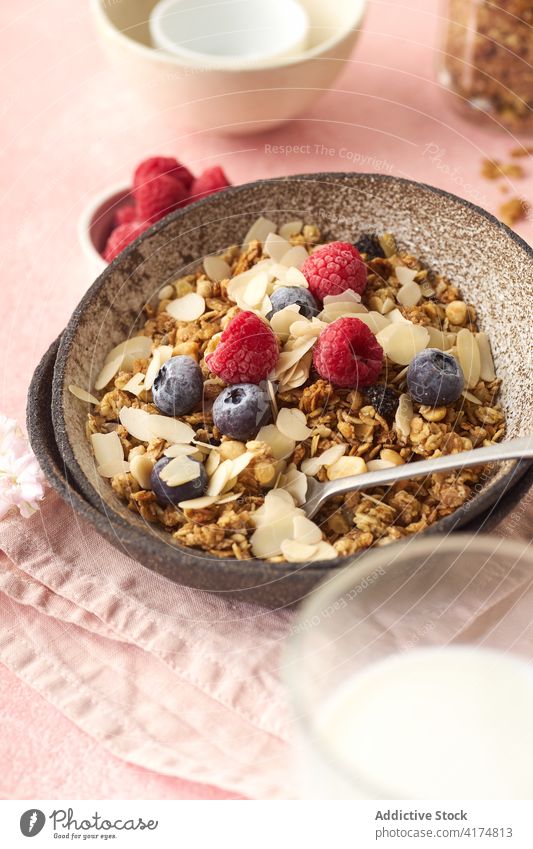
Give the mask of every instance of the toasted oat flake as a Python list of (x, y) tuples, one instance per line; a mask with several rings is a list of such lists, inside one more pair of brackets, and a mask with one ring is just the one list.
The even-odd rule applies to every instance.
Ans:
[(250, 228), (245, 237), (243, 243), (246, 247), (251, 241), (256, 241), (264, 242), (270, 233), (275, 233), (277, 229), (277, 224), (262, 216), (260, 216)]
[(127, 383), (122, 387), (122, 391), (124, 391), (134, 395), (138, 398), (145, 388), (144, 383), (145, 376), (142, 372), (138, 372), (133, 375)]
[(329, 480), (334, 480), (355, 475), (363, 474), (367, 469), (366, 464), (362, 457), (352, 456), (344, 456), (328, 467), (327, 472), (327, 476)]
[(302, 441), (308, 438), (311, 433), (311, 429), (307, 427), (307, 420), (305, 414), (300, 410), (296, 408), (289, 408), (285, 407), (280, 410), (276, 420), (276, 425), (279, 431), (285, 436), (296, 441)]
[(230, 278), (231, 274), (231, 270), (227, 262), (222, 257), (216, 256), (206, 256), (203, 262), (203, 267), (206, 275), (211, 281), (218, 282)]
[(303, 221), (299, 220), (295, 220), (293, 221), (287, 222), (279, 228), (279, 233), (284, 239), (288, 240), (292, 237), (297, 235), (301, 232), (303, 225)]
[(97, 405), (101, 402), (93, 395), (80, 387), (79, 387), (71, 383), (68, 387), (69, 391), (78, 399), (88, 403)]
[(98, 467), (106, 467), (124, 462), (124, 454), (122, 444), (118, 435), (114, 430), (106, 434), (98, 433), (91, 434), (91, 441), (96, 463)]
[(464, 375), (466, 385), (469, 389), (475, 387), (479, 380), (481, 368), (481, 362), (480, 353), (476, 339), (472, 332), (466, 328), (462, 328), (457, 335), (457, 349), (459, 362)]
[(134, 478), (144, 490), (151, 490), (151, 475), (155, 461), (150, 457), (145, 454), (143, 455), (137, 455), (131, 458), (130, 463), (130, 472)]
[(377, 334), (377, 340), (382, 347), (385, 353), (392, 361), (401, 365), (406, 365), (410, 363), (414, 356), (422, 350), (426, 348), (429, 338), (429, 334), (425, 326), (408, 323), (397, 322), (386, 327)]
[(194, 480), (200, 476), (200, 465), (187, 456), (183, 455), (172, 459), (159, 473), (160, 478), (170, 487), (179, 486)]
[(187, 322), (197, 320), (205, 311), (205, 299), (200, 295), (195, 292), (191, 292), (170, 302), (166, 308), (166, 312), (179, 321), (183, 321)]

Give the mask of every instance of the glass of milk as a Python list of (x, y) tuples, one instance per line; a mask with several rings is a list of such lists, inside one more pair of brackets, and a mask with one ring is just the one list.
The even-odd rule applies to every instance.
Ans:
[(513, 542), (499, 537), (455, 535), (445, 537), (430, 535), (375, 549), (325, 581), (301, 608), (290, 638), (284, 661), (284, 676), (291, 695), (294, 719), (293, 731), (297, 781), (302, 799), (533, 799), (533, 553), (524, 542)]

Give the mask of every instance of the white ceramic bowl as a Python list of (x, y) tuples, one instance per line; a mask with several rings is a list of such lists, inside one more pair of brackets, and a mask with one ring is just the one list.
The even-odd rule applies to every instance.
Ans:
[(115, 225), (115, 215), (118, 208), (130, 202), (130, 188), (123, 185), (117, 185), (108, 188), (94, 197), (83, 210), (78, 221), (78, 234), (80, 245), (86, 261), (89, 280), (91, 284), (108, 265), (102, 255), (107, 239)]
[(149, 22), (150, 34), (155, 47), (173, 55), (185, 62), (199, 62), (213, 68), (232, 69), (252, 68), (259, 63), (271, 63), (302, 52), (307, 46), (309, 31), (309, 17), (303, 5), (297, 0), (215, 0), (196, 0), (195, 4), (189, 0), (159, 0), (152, 10)]
[(215, 69), (198, 60), (187, 60), (154, 48), (150, 34), (149, 21), (156, 0), (131, 0), (120, 2), (105, 0), (91, 0), (91, 6), (100, 36), (110, 58), (129, 85), (133, 86), (157, 109), (170, 111), (177, 125), (203, 130), (213, 130), (230, 135), (259, 132), (281, 124), (311, 107), (320, 95), (331, 87), (353, 50), (366, 6), (366, 0), (300, 0), (307, 13), (310, 25), (307, 49), (295, 56), (290, 56), (273, 61), (257, 62), (253, 68), (227, 67)]

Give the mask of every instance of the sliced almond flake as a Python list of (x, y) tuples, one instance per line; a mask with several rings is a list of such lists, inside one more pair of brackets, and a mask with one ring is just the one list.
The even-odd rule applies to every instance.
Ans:
[(260, 305), (259, 310), (263, 317), (265, 317), (272, 311), (273, 307), (270, 298), (267, 293), (264, 297)]
[(407, 366), (401, 370), (392, 381), (392, 383), (400, 385), (405, 380), (408, 370), (408, 366)]
[(412, 402), (410, 397), (406, 392), (400, 395), (398, 406), (395, 415), (395, 427), (399, 434), (405, 438), (408, 438), (410, 434), (410, 427), (414, 412)]
[(151, 479), (151, 474), (155, 463), (153, 459), (145, 454), (132, 457), (130, 461), (130, 471), (135, 480), (137, 481), (143, 490), (152, 490)]
[(425, 326), (399, 322), (388, 325), (377, 334), (377, 340), (386, 354), (392, 361), (401, 365), (406, 365), (410, 363), (414, 356), (426, 347), (429, 340), (429, 334)]
[(288, 241), (280, 235), (278, 235), (274, 232), (270, 232), (267, 236), (264, 242), (263, 251), (274, 260), (274, 262), (279, 263), (291, 247)]
[(386, 315), (396, 308), (396, 302), (390, 297), (386, 297), (381, 307), (380, 312), (384, 315)]
[(153, 351), (152, 357), (147, 370), (144, 382), (144, 389), (149, 390), (151, 389), (161, 367), (167, 360), (171, 358), (173, 350), (173, 346), (161, 345)]
[(344, 291), (334, 295), (326, 295), (323, 300), (324, 308), (332, 304), (343, 303), (361, 303), (361, 295), (350, 288)]
[(285, 285), (286, 276), (288, 271), (288, 268), (280, 263), (273, 263), (270, 268), (269, 271), (271, 275), (274, 282), (274, 289)]
[(486, 333), (482, 332), (477, 332), (475, 336), (480, 355), (480, 376), (483, 381), (492, 382), (496, 377), (491, 349), (489, 339)]
[(222, 496), (233, 491), (235, 486), (237, 482), (237, 476), (236, 478), (235, 476), (230, 478), (228, 482), (225, 485), (222, 492)]
[(115, 347), (107, 354), (105, 362), (107, 363), (121, 356), (133, 355), (137, 358), (142, 359), (147, 358), (150, 354), (152, 346), (152, 341), (150, 337), (144, 336), (131, 337)]
[(105, 388), (118, 372), (124, 360), (124, 355), (120, 355), (115, 358), (105, 363), (102, 369), (96, 379), (94, 385), (95, 390), (99, 391)]
[(277, 521), (290, 519), (287, 533), (288, 537), (292, 535), (292, 518), (302, 512), (297, 509), (293, 498), (289, 493), (279, 489), (273, 489), (268, 492), (265, 498), (263, 505), (250, 515), (252, 524), (257, 528), (265, 526)]
[(202, 316), (205, 311), (205, 300), (202, 296), (195, 292), (191, 292), (170, 302), (165, 309), (167, 313), (177, 320), (187, 322), (196, 320)]
[(191, 443), (194, 438), (195, 434), (194, 430), (189, 425), (174, 418), (160, 415), (149, 415), (148, 424), (148, 428), (151, 434), (150, 438), (161, 438), (172, 443)]
[(219, 502), (219, 496), (200, 496), (200, 497), (183, 501), (178, 503), (178, 507), (183, 510), (203, 510)]
[(428, 347), (434, 348), (442, 351), (446, 351), (452, 346), (448, 337), (449, 334), (431, 326), (427, 326), (426, 328), (429, 334)]
[(476, 339), (469, 329), (463, 328), (457, 333), (457, 347), (459, 363), (463, 372), (467, 388), (471, 388), (475, 387), (480, 378), (481, 364), (480, 354)]
[(277, 224), (262, 216), (260, 216), (252, 225), (246, 235), (242, 243), (246, 245), (253, 241), (257, 240), (261, 242), (264, 242), (270, 233), (275, 233), (277, 229)]
[(185, 455), (190, 456), (196, 459), (203, 456), (198, 450), (195, 445), (189, 445), (177, 443), (164, 450), (164, 456), (171, 457), (171, 458)]
[(380, 453), (380, 459), (384, 460), (395, 465), (401, 465), (405, 464), (404, 458), (397, 452), (391, 449), (383, 449)]
[(105, 434), (97, 433), (91, 435), (91, 441), (97, 467), (103, 467), (120, 462), (124, 461), (124, 454), (122, 444), (115, 430)]
[(100, 402), (95, 396), (80, 387), (79, 387), (71, 383), (68, 387), (69, 391), (77, 398), (85, 402), (98, 405)]
[(339, 302), (335, 304), (331, 304), (324, 308), (318, 316), (318, 319), (324, 322), (331, 323), (341, 317), (350, 316), (359, 317), (369, 312), (363, 305), (353, 301), (347, 301), (345, 302)]
[(403, 323), (412, 324), (408, 319), (406, 319), (398, 308), (394, 308), (396, 309), (390, 311), (387, 316), (390, 322), (395, 323)]
[(231, 274), (231, 270), (227, 262), (222, 257), (216, 256), (207, 256), (203, 262), (203, 266), (205, 274), (211, 281), (218, 282), (230, 278)]
[(310, 321), (303, 317), (292, 323), (289, 329), (290, 335), (294, 338), (303, 338), (310, 339), (319, 335), (326, 326), (326, 324), (314, 318)]
[(376, 335), (390, 325), (389, 318), (376, 311), (372, 311), (365, 314), (354, 316), (367, 325), (374, 335)]
[(214, 473), (216, 469), (220, 464), (221, 460), (220, 452), (213, 450), (209, 454), (205, 463), (205, 471), (210, 478)]
[(160, 291), (159, 290), (158, 297), (159, 300), (169, 300), (175, 298), (175, 290), (173, 284), (164, 285)]
[(287, 351), (282, 351), (278, 359), (276, 366), (271, 375), (271, 379), (277, 377), (299, 362), (302, 358), (314, 345), (316, 341), (315, 337), (302, 340), (294, 349)]
[(260, 525), (251, 536), (250, 540), (253, 556), (265, 559), (281, 554), (281, 543), (292, 536), (292, 513), (287, 513), (273, 521)]
[(307, 420), (305, 414), (300, 410), (296, 408), (289, 408), (285, 407), (280, 410), (276, 420), (276, 425), (279, 431), (285, 436), (296, 441), (302, 441), (308, 438), (311, 434), (311, 429), (307, 427)]
[(297, 515), (293, 517), (294, 539), (298, 540), (311, 545), (319, 543), (322, 539), (322, 532), (319, 526), (305, 516)]
[(294, 539), (286, 539), (281, 542), (280, 547), (281, 553), (288, 562), (298, 563), (309, 562), (313, 557), (316, 554), (317, 546), (312, 544), (306, 544)]
[(137, 397), (144, 391), (144, 383), (145, 375), (141, 372), (135, 373), (121, 390), (132, 394)]
[(286, 473), (282, 477), (280, 481), (280, 488), (288, 492), (294, 499), (297, 507), (305, 503), (308, 485), (307, 477), (304, 473), (298, 470), (293, 463), (288, 468)]
[(232, 469), (233, 465), (233, 461), (228, 459), (224, 461), (219, 465), (210, 479), (206, 493), (209, 496), (220, 495), (228, 482), (233, 476)]
[(201, 468), (199, 464), (187, 456), (183, 455), (172, 459), (159, 473), (160, 478), (170, 487), (179, 486), (194, 480), (200, 476), (201, 472)]
[(123, 474), (129, 471), (130, 465), (126, 460), (115, 460), (97, 467), (97, 471), (102, 477), (111, 478), (117, 475)]
[(267, 388), (272, 410), (273, 418), (276, 418), (278, 414), (278, 409), (276, 395), (275, 385), (269, 380), (267, 380)]
[(311, 562), (315, 562), (325, 560), (330, 560), (338, 558), (338, 553), (332, 545), (323, 540), (315, 548), (315, 552), (312, 558), (310, 558)]
[(255, 456), (253, 452), (246, 452), (235, 458), (232, 462), (233, 464), (231, 472), (233, 478), (237, 478), (247, 467)]
[(464, 390), (461, 394), (465, 399), (475, 404), (480, 405), (481, 405), (482, 402), (474, 395), (466, 390)]
[[(283, 391), (288, 391), (302, 386), (308, 380), (310, 369), (310, 361), (308, 361), (303, 368), (302, 364), (298, 365), (288, 381), (283, 381)], [(300, 363), (304, 363), (303, 359)]]
[(204, 450), (209, 452), (213, 450), (213, 445), (210, 444), (196, 439), (192, 439), (193, 444)]
[(281, 261), (281, 265), (288, 267), (295, 267), (299, 269), (305, 263), (309, 256), (306, 248), (301, 245), (297, 245), (292, 247), (286, 252)]
[(397, 301), (403, 306), (408, 307), (412, 307), (419, 303), (422, 297), (422, 293), (419, 285), (413, 281), (403, 285), (397, 293), (396, 296)]
[(374, 459), (367, 462), (367, 469), (369, 472), (374, 471), (378, 471), (383, 470), (394, 467), (396, 464), (386, 460), (382, 459)]
[(293, 236), (299, 235), (303, 227), (303, 221), (299, 220), (295, 220), (284, 223), (279, 229), (279, 233), (284, 239), (289, 240)]
[(300, 469), (306, 474), (312, 476), (316, 475), (323, 466), (328, 466), (333, 464), (345, 454), (348, 447), (346, 444), (337, 444), (329, 448), (320, 455), (304, 460), (301, 464)]
[(229, 492), (222, 497), (218, 497), (218, 504), (222, 505), (228, 503), (238, 500), (242, 494), (238, 493)]
[(352, 456), (344, 456), (329, 466), (327, 470), (327, 476), (329, 480), (334, 480), (355, 475), (363, 474), (367, 469), (366, 464), (362, 457)]
[(288, 267), (285, 277), (285, 285), (291, 287), (297, 287), (301, 288), (308, 289), (308, 284), (307, 280), (301, 270), (294, 266)]
[(256, 441), (263, 442), (269, 446), (275, 459), (283, 459), (291, 455), (295, 448), (296, 444), (295, 440), (288, 438), (281, 433), (275, 425), (271, 424), (262, 427), (259, 431), (256, 437)]
[(418, 270), (411, 269), (403, 266), (396, 266), (395, 270), (396, 276), (398, 281), (402, 287), (411, 283), (412, 283), (418, 274)]
[(150, 414), (144, 410), (130, 407), (122, 407), (119, 414), (119, 421), (127, 431), (129, 435), (143, 442), (149, 442), (152, 438), (152, 433), (149, 426)]
[(265, 272), (261, 272), (256, 275), (247, 283), (241, 296), (240, 297), (248, 307), (253, 307), (261, 303), (266, 294), (268, 285), (268, 276)]
[(282, 337), (288, 337), (291, 325), (295, 323), (295, 317), (299, 316), (300, 310), (300, 306), (297, 304), (290, 304), (290, 305), (282, 309), (275, 313), (270, 320), (270, 325), (273, 331), (278, 335)]

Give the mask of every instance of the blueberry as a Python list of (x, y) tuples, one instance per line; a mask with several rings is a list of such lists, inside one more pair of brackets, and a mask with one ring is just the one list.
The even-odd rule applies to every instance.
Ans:
[(245, 440), (255, 437), (260, 427), (270, 422), (272, 418), (270, 402), (267, 394), (261, 387), (254, 384), (238, 384), (227, 387), (215, 400), (212, 410), (213, 421), (217, 428), (225, 435), (238, 440)]
[(162, 413), (172, 416), (180, 416), (190, 413), (200, 404), (203, 394), (203, 376), (200, 367), (191, 356), (175, 356), (166, 361), (160, 369), (153, 383), (152, 394), (154, 403)]
[(394, 420), (399, 401), (399, 395), (395, 390), (383, 384), (375, 384), (364, 389), (364, 393), (366, 398), (366, 402), (373, 407), (380, 416), (390, 425)]
[(318, 314), (318, 306), (312, 294), (305, 288), (296, 286), (292, 287), (281, 287), (275, 290), (270, 296), (270, 300), (273, 308), (266, 317), (269, 319), (276, 313), (290, 305), (297, 304), (300, 308), (300, 314), (306, 318), (310, 319)]
[(151, 474), (151, 482), (152, 490), (156, 496), (158, 503), (162, 506), (175, 505), (182, 501), (200, 497), (205, 493), (207, 486), (207, 475), (203, 464), (189, 457), (186, 459), (198, 466), (198, 476), (192, 480), (177, 486), (170, 486), (161, 479), (160, 474), (163, 469), (168, 465), (172, 458), (167, 457), (163, 457), (154, 464)]
[(385, 258), (385, 254), (376, 234), (372, 234), (364, 233), (354, 244), (354, 245), (360, 253), (364, 253), (369, 258)]
[(428, 348), (417, 354), (410, 363), (407, 374), (407, 385), (411, 396), (416, 402), (429, 406), (442, 406), (454, 403), (458, 398), (463, 390), (465, 382), (463, 373), (459, 364), (453, 356), (437, 349)]

